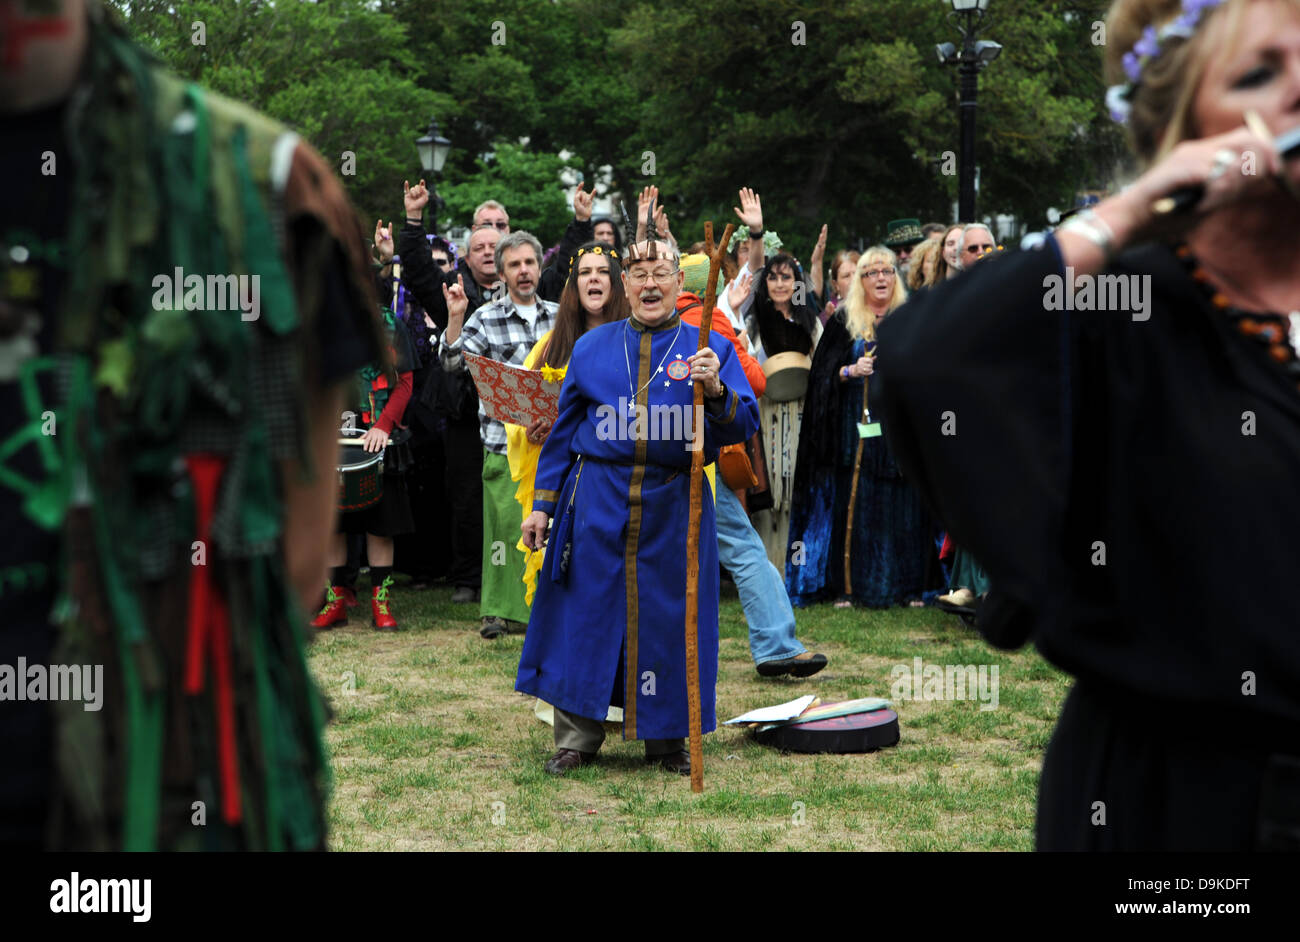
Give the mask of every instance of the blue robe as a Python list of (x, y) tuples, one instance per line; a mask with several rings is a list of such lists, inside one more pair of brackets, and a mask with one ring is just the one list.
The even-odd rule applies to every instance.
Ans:
[[(553, 523), (521, 657), (515, 689), (582, 716), (603, 721), (610, 704), (624, 707), (624, 739), (668, 739), (688, 736), (685, 658), (686, 543), (689, 500), (693, 385), (684, 361), (698, 349), (699, 329), (674, 317), (662, 325), (647, 329), (634, 319), (603, 325), (584, 334), (575, 345), (560, 397), (558, 416), (539, 456), (533, 508), (551, 515)], [(713, 502), (706, 497), (702, 503), (699, 549), (698, 649), (703, 732), (714, 730), (718, 640), (718, 561)], [(714, 462), (720, 446), (745, 441), (758, 429), (758, 406), (731, 343), (715, 333), (710, 339), (726, 389), (719, 405), (704, 410), (704, 460)]]

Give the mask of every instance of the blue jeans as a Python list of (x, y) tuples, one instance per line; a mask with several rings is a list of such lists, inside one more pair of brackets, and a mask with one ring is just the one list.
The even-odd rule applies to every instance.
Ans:
[(807, 650), (795, 637), (795, 618), (781, 575), (768, 559), (763, 542), (751, 524), (738, 498), (724, 484), (719, 473), (715, 493), (719, 561), (731, 574), (736, 584), (749, 629), (751, 656), (756, 664), (795, 656)]

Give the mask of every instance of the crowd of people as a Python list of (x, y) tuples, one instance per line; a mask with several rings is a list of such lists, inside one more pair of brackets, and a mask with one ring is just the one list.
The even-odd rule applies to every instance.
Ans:
[[(793, 609), (828, 600), (841, 607), (937, 604), (953, 611), (975, 611), (988, 586), (977, 564), (950, 542), (899, 472), (869, 407), (877, 357), (876, 327), (911, 296), (958, 274), (998, 249), (987, 225), (893, 221), (879, 244), (862, 253), (844, 248), (825, 261), (828, 233), (823, 225), (807, 265), (784, 250), (780, 235), (764, 228), (761, 196), (744, 187), (738, 192), (737, 222), (722, 268), (712, 329), (730, 341), (760, 410), (758, 430), (728, 458), (748, 467), (754, 480), (715, 487), (715, 502), (724, 520), (721, 567), (736, 584), (749, 624), (756, 667), (763, 676), (820, 669), (826, 658), (807, 652), (795, 637)], [(573, 217), (559, 243), (546, 250), (531, 233), (513, 228), (506, 207), (492, 199), (476, 208), (465, 251), (424, 228), (422, 212), (430, 196), (423, 182), (404, 185), (405, 224), (396, 233), (380, 219), (373, 230), (377, 291), (385, 305), (399, 372), (393, 396), (367, 420), (369, 448), (387, 447), (383, 499), (372, 509), (342, 516), (339, 528), (353, 534), (345, 559), (340, 539), (324, 606), (313, 622), (318, 629), (347, 624), (361, 562), (370, 563), (374, 626), (393, 629), (397, 622), (386, 590), (394, 566), (420, 588), (442, 579), (454, 586), (453, 603), (478, 604), (483, 638), (525, 632), (542, 559), (519, 539), (520, 513), (530, 513), (537, 456), (549, 428), (502, 424), (481, 406), (462, 353), (562, 376), (575, 343), (588, 329), (630, 317), (629, 293), (623, 287), (627, 245), (646, 239), (646, 219), (673, 252), (684, 282), (676, 300), (683, 317), (698, 324), (708, 262), (700, 242), (681, 250), (653, 185), (640, 192), (635, 228), (592, 216), (593, 192), (577, 187)]]
[[(96, 0), (64, 0), (41, 8), (42, 29), (8, 49), (0, 98), (10, 180), (0, 216), (0, 415), (4, 420), (0, 569), (7, 618), (0, 635), (0, 731), (9, 751), (0, 787), (0, 843), (66, 849), (318, 849), (327, 845), (325, 711), (307, 659), (301, 613), (313, 607), (321, 630), (346, 623), (362, 566), (369, 566), (373, 627), (396, 630), (392, 572), (452, 583), (457, 604), (478, 604), (483, 638), (525, 633), (515, 687), (554, 706), (557, 775), (595, 760), (610, 707), (657, 766), (688, 774), (685, 738), (715, 728), (720, 571), (735, 580), (759, 675), (809, 677), (827, 663), (796, 640), (795, 609), (817, 602), (865, 606), (936, 604), (970, 616), (996, 646), (1036, 645), (1076, 679), (1043, 764), (1037, 826), (1040, 849), (1295, 849), (1300, 672), (1291, 602), (1300, 466), (1300, 259), (1290, 234), (1300, 227), (1300, 0), (1117, 0), (1107, 20), (1111, 114), (1127, 125), (1140, 176), (1027, 249), (1004, 257), (988, 226), (896, 220), (870, 249), (831, 255), (824, 227), (806, 267), (765, 224), (759, 194), (742, 188), (714, 311), (706, 310), (708, 246), (679, 247), (653, 186), (641, 193), (635, 221), (592, 218), (592, 193), (577, 191), (572, 222), (551, 255), (494, 200), (479, 205), (464, 248), (424, 230), (425, 186), (405, 186), (403, 226), (375, 225), (371, 270), (356, 217), (326, 161), (287, 127), (166, 72)], [(489, 415), (467, 371), (470, 356), (538, 370), (561, 388), (557, 414), (513, 429)], [(1103, 277), (1151, 287), (1142, 311), (1051, 305), (1043, 289), (1067, 276), (1070, 292)], [(343, 514), (335, 462), (345, 443), (385, 460)], [(210, 295), (224, 279), (258, 278), (261, 302), (251, 322)], [(95, 665), (104, 675), (96, 706), (43, 681)], [(683, 649), (683, 621), (695, 610), (697, 646)], [(195, 804), (212, 803), (206, 826), (191, 825)], [(676, 425), (644, 425), (645, 414), (685, 417)], [(712, 469), (700, 502), (696, 458)]]

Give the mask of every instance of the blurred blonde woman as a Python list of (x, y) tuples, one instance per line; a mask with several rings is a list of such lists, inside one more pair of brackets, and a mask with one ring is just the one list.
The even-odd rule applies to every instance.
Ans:
[[(1076, 677), (1042, 764), (1036, 837), (1039, 850), (1226, 851), (1294, 849), (1300, 751), (1300, 661), (1294, 592), (1300, 520), (1300, 365), (1295, 350), (1300, 294), (1300, 160), (1283, 159), (1275, 140), (1300, 128), (1300, 0), (1118, 0), (1107, 17), (1108, 106), (1127, 131), (1141, 171), (1131, 184), (1062, 225), (1037, 248), (987, 259), (950, 283), (927, 291), (881, 329), (886, 381), (879, 404), (899, 460), (959, 542), (985, 565), (993, 585), (977, 625), (999, 647), (1014, 648), (1032, 638), (1048, 659)], [(1161, 214), (1162, 200), (1186, 192), (1188, 210)]]

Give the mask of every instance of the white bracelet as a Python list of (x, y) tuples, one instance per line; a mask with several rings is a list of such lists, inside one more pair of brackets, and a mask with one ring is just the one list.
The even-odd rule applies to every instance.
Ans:
[(1114, 232), (1109, 225), (1090, 208), (1070, 218), (1060, 229), (1079, 234), (1100, 248), (1107, 262), (1113, 257), (1115, 238)]

